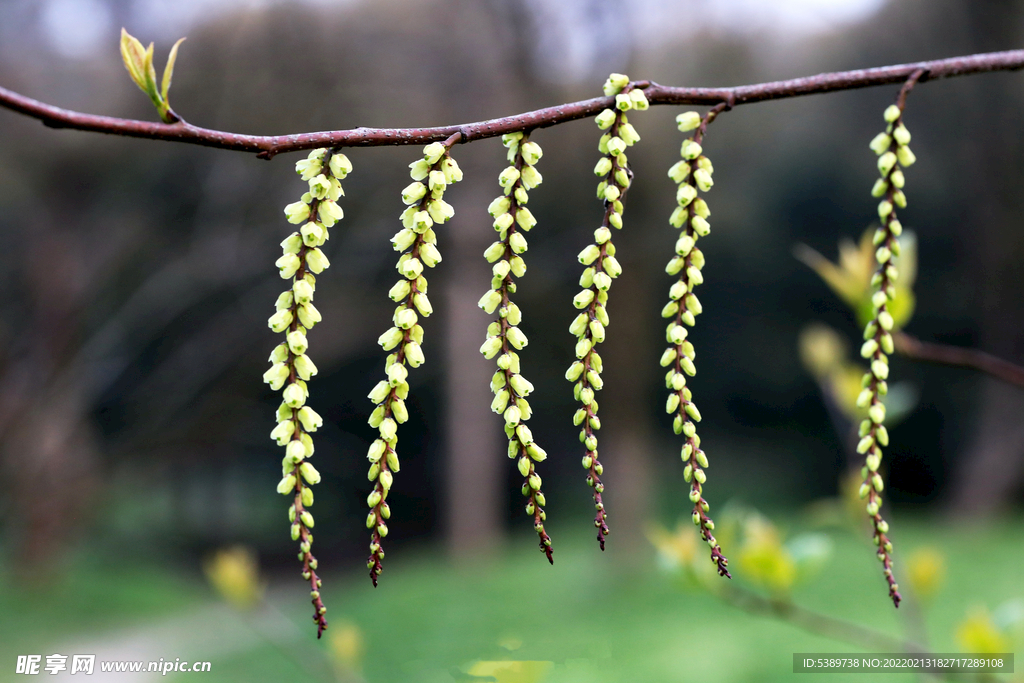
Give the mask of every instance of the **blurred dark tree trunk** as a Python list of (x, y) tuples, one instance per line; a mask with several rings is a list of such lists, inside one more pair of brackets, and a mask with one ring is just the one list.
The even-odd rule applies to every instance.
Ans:
[(85, 375), (70, 370), (77, 348), (83, 301), (88, 299), (88, 282), (97, 278), (71, 232), (62, 232), (44, 215), (30, 230), (33, 238), (21, 261), (22, 300), (29, 306), (13, 339), (4, 340), (5, 355), (0, 382), (4, 389), (0, 402), (0, 456), (11, 508), (3, 512), (11, 521), (13, 558), (17, 571), (43, 580), (51, 572), (62, 545), (80, 528), (84, 509), (98, 480), (98, 447), (89, 411)]
[[(635, 565), (635, 557), (648, 547), (643, 532), (644, 525), (652, 514), (658, 488), (653, 483), (655, 430), (656, 422), (648, 392), (656, 381), (657, 358), (648, 351), (652, 348), (650, 312), (642, 302), (656, 301), (657, 293), (647, 274), (647, 261), (632, 259), (623, 263), (624, 273), (616, 281), (610, 293), (609, 312), (611, 323), (606, 341), (600, 350), (605, 362), (605, 388), (598, 396), (603, 429), (599, 433), (599, 457), (605, 468), (606, 500), (610, 528), (609, 549), (618, 561)], [(625, 245), (626, 240), (620, 240), (616, 234), (616, 241)]]
[(445, 524), (450, 552), (457, 558), (489, 552), (501, 536), (504, 505), (503, 474), (508, 462), (502, 446), (501, 418), (490, 411), (491, 395), (488, 384), (495, 367), (478, 352), (485, 334), (488, 317), (476, 306), (491, 277), (488, 265), (481, 255), (493, 239), (488, 228), (486, 208), (492, 194), (484, 177), (474, 180), (468, 177), (466, 183), (474, 183), (469, 200), (464, 202), (446, 229), (443, 265), (448, 273), (442, 296), (446, 319), (445, 340), (445, 436), (447, 457), (445, 463)]
[(97, 443), (87, 408), (76, 394), (76, 387), (46, 387), (20, 406), (23, 410), (4, 437), (6, 452), (4, 456), (13, 489), (11, 500), (15, 512), (11, 526), (14, 545), (13, 559), (17, 573), (43, 581), (51, 576), (60, 553), (66, 543), (74, 538), (86, 520), (84, 514), (99, 483)]

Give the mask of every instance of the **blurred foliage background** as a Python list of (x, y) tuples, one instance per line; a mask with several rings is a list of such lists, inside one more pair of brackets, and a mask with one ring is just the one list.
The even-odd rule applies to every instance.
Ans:
[[(545, 182), (534, 194), (529, 271), (517, 294), (531, 343), (523, 358), (536, 389), (532, 429), (551, 457), (543, 464), (556, 566), (536, 555), (497, 417), (488, 412), (490, 366), (477, 353), (488, 319), (475, 305), (490, 277), (481, 253), (492, 239), (486, 211), (504, 158), (498, 140), (454, 148), (467, 179), (449, 192), (458, 214), (439, 236), (444, 261), (432, 278), (436, 314), (426, 324), (427, 365), (413, 373), (409, 423), (402, 428), (403, 467), (393, 490), (388, 569), (377, 592), (363, 575), (367, 393), (383, 370), (376, 336), (390, 324), (394, 234), (411, 148), (353, 149), (344, 220), (326, 249), (332, 264), (317, 293), (325, 321), (314, 331), (315, 405), (326, 421), (318, 436), (317, 538), (332, 626), (327, 647), (312, 645), (281, 497), (273, 493), (281, 453), (268, 437), (277, 398), (259, 381), (275, 339), (265, 322), (281, 284), (272, 265), (288, 227), (280, 211), (302, 191), (289, 155), (267, 162), (227, 151), (54, 130), (0, 110), (0, 452), (0, 658), (83, 643), (126, 658), (212, 659), (211, 680), (270, 680), (299, 672), (315, 680), (780, 680), (790, 674), (790, 652), (842, 650), (850, 646), (745, 614), (707, 591), (681, 592), (672, 528), (688, 508), (676, 442), (663, 411), (661, 310), (670, 281), (662, 269), (672, 248), (673, 185), (666, 175), (681, 142), (669, 107), (656, 107), (632, 121), (643, 138), (630, 157), (636, 176), (617, 246), (625, 271), (612, 290), (602, 437), (612, 537), (604, 557), (588, 542), (590, 509), (564, 370), (571, 361), (577, 253), (601, 218), (592, 174), (598, 134), (591, 120), (538, 131)], [(1013, 645), (1024, 554), (1024, 393), (974, 373), (893, 359), (893, 378), (904, 381), (903, 407), (885, 455), (897, 572), (926, 587), (893, 615), (864, 529), (844, 511), (850, 418), (838, 390), (848, 349), (860, 346), (856, 313), (793, 255), (797, 243), (834, 261), (840, 239), (850, 240), (847, 263), (874, 214), (874, 156), (867, 147), (896, 88), (878, 88), (740, 107), (713, 123), (704, 147), (717, 169), (702, 316), (692, 338), (699, 354), (696, 396), (711, 462), (710, 501), (745, 529), (726, 550), (751, 590), (795, 600), (945, 650)], [(169, 2), (165, 0), (10, 0), (0, 4), (0, 84), (38, 99), (80, 111), (153, 120), (152, 106), (127, 78), (116, 48), (120, 26), (156, 46), (159, 65), (173, 41), (187, 33), (175, 70), (174, 108), (193, 124), (238, 132), (271, 134), (356, 127), (441, 125), (484, 119), (595, 95), (610, 70), (673, 85), (730, 85), (1018, 47), (1024, 34), (1024, 2), (921, 0), (756, 3), (743, 0), (394, 0)], [(910, 169), (903, 222), (917, 237), (913, 314), (905, 329), (919, 338), (977, 348), (1024, 363), (1022, 76), (996, 73), (924, 84), (911, 95), (906, 118), (919, 162)]]

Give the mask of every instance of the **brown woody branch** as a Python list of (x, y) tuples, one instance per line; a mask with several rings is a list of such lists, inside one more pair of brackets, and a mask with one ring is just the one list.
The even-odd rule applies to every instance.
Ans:
[(903, 356), (916, 360), (969, 368), (983, 372), (1008, 383), (1024, 388), (1024, 368), (1007, 361), (978, 350), (947, 345), (924, 342), (901, 332), (894, 334), (895, 350)]
[[(361, 127), (349, 130), (316, 132), (276, 136), (246, 135), (197, 127), (183, 120), (170, 124), (84, 114), (49, 105), (0, 87), (0, 106), (40, 120), (47, 126), (134, 137), (180, 142), (253, 153), (266, 160), (280, 153), (323, 147), (351, 147), (413, 145), (444, 141), (456, 135), (461, 143), (499, 136), (506, 133), (548, 127), (569, 121), (593, 116), (613, 104), (613, 97), (600, 97), (481, 122), (433, 128), (383, 129)], [(723, 88), (692, 88), (663, 86), (649, 81), (635, 82), (635, 87), (642, 88), (651, 104), (698, 105), (726, 104), (726, 108), (763, 101), (904, 82), (917, 71), (922, 72), (918, 82), (971, 74), (1024, 68), (1024, 49), (852, 71), (827, 73), (790, 80)]]
[(774, 618), (791, 623), (801, 629), (815, 635), (828, 637), (847, 642), (870, 651), (900, 653), (898, 652), (926, 652), (925, 648), (917, 644), (907, 642), (877, 630), (801, 607), (787, 599), (764, 597), (755, 592), (731, 583), (714, 593), (726, 602), (751, 614)]
[[(790, 624), (812, 635), (823, 636), (846, 642), (870, 652), (904, 653), (919, 656), (934, 656), (927, 647), (917, 643), (891, 636), (875, 629), (804, 608), (787, 599), (765, 597), (730, 582), (714, 593), (725, 602), (750, 614), (779, 620)], [(935, 678), (946, 680), (963, 680), (954, 673), (934, 673)]]

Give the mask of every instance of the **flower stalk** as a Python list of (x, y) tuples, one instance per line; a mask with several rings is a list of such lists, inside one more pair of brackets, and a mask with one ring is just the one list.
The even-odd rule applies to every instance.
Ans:
[(328, 229), (344, 216), (336, 201), (344, 194), (340, 182), (353, 168), (344, 154), (321, 148), (314, 151), (296, 165), (296, 171), (310, 187), (300, 200), (285, 207), (285, 214), (290, 224), (304, 224), (281, 243), (283, 254), (276, 262), (282, 278), (291, 281), (291, 288), (280, 295), (268, 324), (274, 332), (285, 334), (285, 341), (276, 347), (270, 357), (271, 367), (263, 376), (274, 391), (281, 390), (283, 400), (277, 411), (277, 425), (270, 437), (285, 448), (282, 477), (277, 488), (280, 494), (293, 496), (288, 512), (292, 539), (300, 543), (298, 558), (302, 564), (302, 578), (310, 583), (312, 604), (319, 637), (328, 626), (320, 593), (322, 583), (316, 572), (318, 563), (311, 550), (314, 519), (309, 510), (314, 501), (312, 487), (320, 481), (320, 474), (308, 459), (315, 453), (311, 436), (323, 423), (321, 416), (305, 403), (309, 396), (307, 382), (318, 370), (308, 355), (307, 331), (322, 319), (313, 302), (316, 283), (315, 276), (331, 265), (320, 248), (329, 238)]
[(527, 397), (535, 388), (521, 373), (519, 351), (528, 344), (527, 336), (520, 330), (521, 310), (509, 298), (516, 290), (515, 277), (522, 277), (527, 270), (523, 256), (528, 247), (524, 234), (534, 227), (536, 220), (526, 205), (529, 199), (528, 192), (542, 182), (542, 176), (534, 167), (543, 154), (540, 146), (529, 140), (529, 133), (512, 133), (502, 137), (510, 165), (499, 174), (499, 182), (504, 192), (488, 206), (499, 238), (485, 251), (484, 256), (492, 265), (491, 289), (479, 300), (479, 306), (489, 314), (497, 313), (497, 319), (488, 326), (486, 339), (479, 351), (488, 359), (496, 358), (497, 370), (491, 380), (491, 389), (494, 394), (491, 411), (503, 416), (505, 433), (509, 440), (508, 457), (515, 460), (518, 470), (524, 479), (521, 492), (526, 499), (526, 513), (532, 517), (534, 529), (538, 535), (540, 549), (553, 565), (552, 542), (544, 527), (546, 498), (541, 489), (542, 480), (536, 470), (536, 464), (546, 459), (547, 454), (535, 441), (526, 423), (532, 413)]
[(673, 165), (667, 175), (678, 184), (677, 206), (670, 218), (670, 225), (682, 229), (675, 246), (675, 255), (666, 267), (667, 274), (679, 277), (670, 289), (670, 302), (662, 309), (662, 317), (670, 320), (666, 329), (666, 340), (670, 344), (661, 357), (661, 366), (669, 368), (666, 375), (666, 386), (670, 391), (666, 405), (666, 412), (673, 415), (673, 431), (685, 437), (680, 455), (685, 464), (684, 477), (690, 487), (689, 498), (693, 505), (691, 517), (703, 540), (709, 545), (712, 559), (720, 576), (731, 578), (726, 557), (713, 533), (715, 526), (708, 514), (710, 506), (703, 496), (708, 461), (694, 424), (702, 419), (685, 379), (696, 374), (694, 345), (688, 340), (687, 326), (693, 327), (703, 308), (693, 289), (704, 281), (702, 272), (705, 262), (704, 254), (696, 245), (699, 238), (707, 236), (710, 231), (710, 210), (701, 195), (712, 188), (713, 165), (703, 152), (701, 145), (707, 126), (726, 106), (715, 106), (703, 118), (696, 112), (686, 112), (676, 117), (680, 132), (695, 132), (681, 144), (682, 160)]
[(432, 143), (424, 148), (422, 158), (410, 164), (412, 182), (403, 190), (402, 199), (407, 207), (400, 216), (403, 227), (392, 239), (393, 248), (401, 253), (396, 266), (402, 277), (389, 291), (389, 298), (398, 304), (393, 315), (393, 326), (379, 337), (378, 342), (388, 354), (385, 365), (386, 379), (379, 382), (367, 396), (376, 406), (369, 419), (370, 426), (379, 430), (379, 436), (370, 446), (367, 457), (370, 462), (368, 478), (374, 485), (367, 499), (369, 510), (365, 524), (371, 531), (370, 554), (366, 562), (373, 585), (377, 585), (385, 554), (381, 543), (388, 533), (387, 522), (392, 513), (386, 499), (400, 466), (397, 451), (397, 427), (409, 419), (406, 401), (409, 391), (408, 368), (417, 368), (426, 360), (422, 351), (423, 329), (418, 319), (429, 317), (433, 310), (427, 295), (427, 281), (423, 273), (425, 268), (434, 268), (441, 260), (433, 225), (443, 223), (454, 215), (454, 209), (442, 198), (447, 186), (462, 179), (462, 172), (449, 153), (450, 144)]
[(643, 111), (649, 107), (644, 91), (634, 87), (626, 75), (612, 73), (604, 85), (604, 95), (615, 98), (615, 108), (604, 109), (596, 118), (597, 126), (606, 132), (600, 138), (598, 148), (603, 155), (593, 171), (600, 179), (596, 195), (604, 204), (603, 224), (594, 232), (594, 241), (579, 253), (578, 260), (585, 267), (579, 282), (582, 289), (573, 299), (574, 306), (581, 311), (568, 329), (577, 337), (575, 353), (577, 359), (566, 372), (565, 378), (574, 384), (574, 397), (581, 405), (572, 418), (575, 425), (581, 428), (579, 437), (585, 448), (582, 465), (587, 472), (587, 484), (592, 488), (596, 512), (594, 520), (599, 545), (604, 551), (606, 538), (610, 532), (602, 496), (605, 487), (601, 480), (604, 469), (598, 458), (598, 440), (596, 434), (601, 425), (595, 393), (603, 388), (603, 361), (595, 347), (605, 340), (607, 326), (611, 323), (607, 311), (608, 292), (614, 279), (621, 274), (622, 268), (615, 256), (617, 250), (611, 240), (613, 228), (622, 229), (623, 201), (633, 178), (625, 151), (641, 139), (628, 120), (626, 112), (633, 109)]
[(896, 208), (905, 208), (907, 204), (903, 188), (906, 181), (902, 170), (917, 161), (909, 146), (911, 137), (902, 119), (906, 96), (921, 74), (916, 72), (901, 89), (896, 103), (885, 110), (886, 130), (871, 141), (870, 147), (878, 156), (879, 177), (872, 189), (872, 196), (879, 198), (878, 213), (881, 224), (874, 234), (875, 256), (878, 267), (872, 279), (874, 315), (865, 328), (861, 356), (870, 362), (870, 370), (864, 374), (857, 405), (867, 411), (869, 417), (860, 423), (857, 452), (866, 456), (861, 472), (860, 498), (867, 500), (866, 510), (873, 529), (873, 539), (894, 606), (898, 608), (901, 598), (893, 573), (892, 543), (888, 536), (889, 524), (881, 515), (883, 480), (879, 470), (883, 448), (889, 444), (889, 436), (884, 423), (886, 411), (882, 397), (886, 395), (889, 373), (888, 356), (894, 352), (894, 319), (888, 308), (895, 296), (898, 273), (894, 260), (900, 253), (900, 236), (904, 228), (896, 216)]

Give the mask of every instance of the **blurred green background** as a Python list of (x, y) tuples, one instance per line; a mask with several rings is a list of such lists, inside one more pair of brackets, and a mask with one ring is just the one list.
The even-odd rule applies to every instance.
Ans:
[[(317, 295), (325, 319), (310, 336), (319, 375), (310, 388), (326, 426), (317, 433), (317, 544), (332, 628), (316, 643), (277, 484), (280, 451), (268, 437), (278, 398), (259, 380), (276, 337), (265, 326), (281, 283), (272, 264), (289, 229), (280, 211), (303, 191), (288, 154), (268, 163), (238, 153), (50, 129), (0, 110), (0, 420), (0, 680), (15, 680), (16, 655), (89, 652), (109, 660), (210, 660), (206, 680), (525, 681), (758, 681), (790, 678), (793, 652), (858, 651), (858, 645), (739, 609), (737, 595), (804, 607), (944, 652), (1020, 647), (1024, 592), (1024, 392), (970, 372), (893, 358), (893, 379), (905, 382), (886, 460), (888, 514), (906, 606), (893, 612), (864, 526), (847, 498), (850, 424), (841, 377), (859, 337), (857, 317), (792, 251), (803, 243), (833, 261), (841, 239), (857, 242), (874, 217), (875, 158), (867, 147), (898, 88), (886, 87), (739, 107), (713, 123), (704, 146), (717, 171), (700, 320), (691, 338), (700, 356), (693, 387), (711, 467), (707, 493), (725, 535), (739, 593), (716, 594), (692, 560), (693, 529), (674, 530), (689, 510), (675, 438), (663, 409), (661, 308), (667, 297), (674, 186), (665, 173), (678, 157), (677, 108), (657, 107), (631, 118), (643, 139), (630, 155), (636, 177), (617, 244), (625, 271), (611, 292), (601, 439), (612, 537), (603, 556), (590, 537), (590, 497), (579, 462), (571, 387), (562, 376), (572, 357), (576, 256), (601, 219), (592, 176), (598, 133), (590, 120), (538, 131), (545, 183), (531, 194), (530, 269), (517, 294), (529, 338), (524, 371), (537, 388), (531, 429), (551, 456), (543, 466), (556, 564), (551, 568), (535, 550), (498, 419), (488, 411), (490, 364), (477, 354), (489, 318), (475, 306), (490, 277), (481, 253), (492, 239), (487, 211), (505, 156), (496, 139), (454, 148), (467, 179), (447, 193), (458, 214), (439, 236), (444, 261), (431, 276), (436, 313), (426, 324), (426, 364), (411, 375), (410, 422), (402, 428), (403, 468), (393, 488), (387, 569), (375, 591), (363, 571), (368, 393), (384, 369), (376, 337), (390, 324), (395, 232), (412, 148), (347, 149), (354, 167)], [(0, 3), (0, 85), (47, 102), (87, 112), (153, 120), (153, 108), (127, 77), (116, 48), (120, 26), (156, 46), (158, 65), (175, 39), (185, 34), (175, 73), (173, 107), (194, 125), (262, 135), (368, 126), (427, 126), (473, 121), (594, 96), (610, 70), (673, 85), (730, 85), (1018, 47), (1024, 34), (1024, 2), (929, 0), (569, 0), (304, 0), (10, 0)], [(927, 83), (913, 91), (905, 117), (919, 162), (907, 171), (909, 205), (900, 218), (917, 236), (916, 308), (905, 330), (918, 338), (975, 348), (1024, 364), (1022, 75), (998, 73)], [(526, 661), (514, 672), (485, 662)]]

